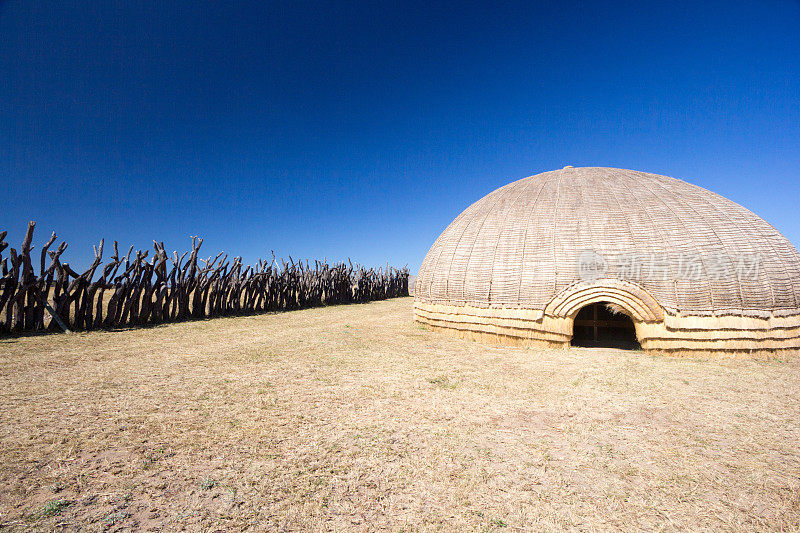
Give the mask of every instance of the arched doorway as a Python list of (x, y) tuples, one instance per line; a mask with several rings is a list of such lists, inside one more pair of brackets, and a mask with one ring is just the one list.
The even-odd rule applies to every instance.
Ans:
[(597, 302), (586, 305), (580, 309), (574, 319), (571, 346), (588, 347), (603, 347), (627, 349), (641, 349), (636, 337), (635, 327), (632, 320), (627, 314), (617, 311), (607, 302)]

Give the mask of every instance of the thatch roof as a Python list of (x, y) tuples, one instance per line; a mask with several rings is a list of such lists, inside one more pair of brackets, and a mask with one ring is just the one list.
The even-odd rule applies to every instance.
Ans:
[[(629, 170), (596, 167), (566, 168), (518, 180), (494, 191), (463, 211), (436, 240), (424, 260), (414, 290), (419, 303), (542, 310), (563, 290), (585, 279), (585, 272), (579, 272), (579, 259), (590, 250), (607, 260), (612, 276), (635, 281), (668, 312), (703, 316), (707, 314), (787, 315), (800, 313), (800, 253), (775, 228), (745, 208), (703, 188), (673, 178)], [(637, 276), (633, 264), (638, 260), (648, 272)]]

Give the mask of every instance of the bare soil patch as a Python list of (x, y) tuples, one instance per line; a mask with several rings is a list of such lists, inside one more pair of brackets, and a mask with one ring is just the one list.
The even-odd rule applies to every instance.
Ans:
[(376, 530), (708, 529), (745, 530), (800, 530), (800, 364), (797, 360), (695, 359), (662, 357), (609, 349), (536, 350), (481, 345), (426, 330), (411, 322), (411, 298), (242, 318), (225, 318), (126, 331), (0, 339), (0, 525), (13, 530), (189, 529), (194, 530)]

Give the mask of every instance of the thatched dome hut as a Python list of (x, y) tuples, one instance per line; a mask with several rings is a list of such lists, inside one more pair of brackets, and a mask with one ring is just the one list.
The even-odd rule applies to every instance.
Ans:
[(800, 348), (800, 254), (775, 228), (742, 206), (698, 186), (664, 176), (622, 169), (568, 167), (515, 181), (492, 192), (463, 211), (441, 234), (425, 257), (415, 285), (415, 320), (471, 338), (546, 347), (563, 347), (582, 342), (590, 345), (617, 340), (636, 341), (647, 351), (697, 352), (773, 351)]

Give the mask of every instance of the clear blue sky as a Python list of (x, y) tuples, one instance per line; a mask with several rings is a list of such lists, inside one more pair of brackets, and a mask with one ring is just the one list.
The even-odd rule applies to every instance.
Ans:
[(69, 242), (68, 259), (79, 266), (89, 262), (92, 244), (103, 238), (148, 249), (153, 239), (164, 240), (168, 249), (187, 250), (190, 235), (204, 235), (206, 256), (223, 249), (252, 261), (273, 249), (281, 256), (356, 260), (367, 265), (407, 264), (415, 273), (432, 241), (457, 214), (475, 200), (509, 181), (564, 166), (616, 166), (670, 175), (698, 184), (737, 201), (772, 223), (796, 245), (800, 243), (800, 7), (798, 0), (628, 2), (578, 1), (504, 3), (364, 2), (46, 2), (0, 1), (0, 227), (17, 247), (29, 218), (37, 221), (37, 245), (54, 229)]

